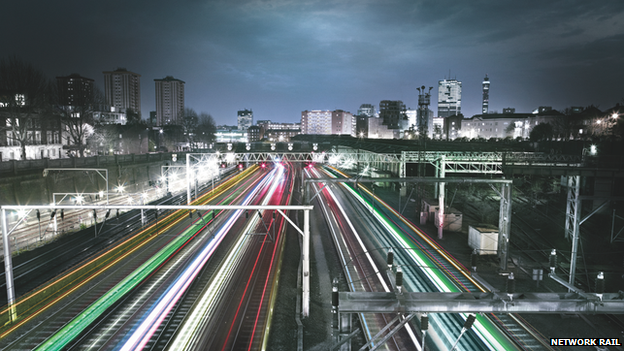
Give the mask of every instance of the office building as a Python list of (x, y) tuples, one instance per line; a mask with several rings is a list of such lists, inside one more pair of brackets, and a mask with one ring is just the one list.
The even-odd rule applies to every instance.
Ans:
[(163, 79), (154, 79), (155, 83), (156, 109), (156, 115), (157, 125), (160, 126), (172, 124), (181, 124), (181, 119), (184, 113), (185, 101), (184, 81), (175, 78), (171, 76), (168, 76)]
[(380, 108), (379, 116), (382, 120), (382, 124), (387, 126), (389, 130), (390, 129), (398, 129), (403, 130), (407, 128), (407, 124), (408, 122), (407, 117), (405, 114), (406, 108), (404, 103), (400, 100), (396, 101), (384, 100), (380, 102), (379, 108)]
[(119, 68), (114, 71), (107, 71), (103, 72), (104, 76), (105, 89), (104, 91), (106, 102), (111, 106), (115, 107), (116, 110), (125, 112), (130, 109), (140, 115), (141, 111), (141, 102), (140, 75), (126, 70), (125, 68)]
[(307, 111), (308, 110), (302, 112), (301, 119), (301, 134), (321, 134), (326, 135), (331, 134), (335, 134), (339, 135), (344, 134), (355, 136), (356, 126), (356, 120), (351, 113), (341, 110), (330, 111), (328, 110), (315, 110)]
[(361, 104), (360, 108), (358, 110), (357, 114), (358, 116), (375, 117), (376, 115), (376, 111), (374, 105), (370, 104)]
[(302, 112), (301, 117), (301, 134), (323, 134), (327, 135), (332, 133), (332, 111), (326, 110), (307, 110)]
[(438, 117), (448, 117), (454, 115), (459, 115), (461, 112), (461, 103), (462, 83), (456, 79), (444, 79), (439, 81), (438, 86)]
[(249, 127), (251, 127), (253, 123), (253, 114), (252, 110), (245, 109), (243, 110), (239, 110), (237, 113), (237, 118), (238, 130), (243, 131), (247, 131)]
[(348, 135), (355, 136), (356, 126), (356, 120), (352, 114), (348, 112), (341, 110), (332, 111), (332, 134), (339, 135)]

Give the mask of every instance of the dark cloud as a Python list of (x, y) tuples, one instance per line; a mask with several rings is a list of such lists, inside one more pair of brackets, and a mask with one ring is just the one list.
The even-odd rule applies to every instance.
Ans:
[[(189, 107), (212, 113), (220, 123), (234, 123), (237, 108), (253, 108), (258, 119), (296, 121), (304, 109), (343, 109), (355, 111), (361, 103), (378, 104), (381, 99), (402, 99), (410, 106), (416, 106), (416, 86), (433, 86), (450, 73), (463, 81), (463, 108), (467, 115), (479, 113), (481, 80), (486, 72), (492, 79), (491, 104), (496, 109), (510, 106), (526, 112), (540, 105), (551, 105), (556, 108), (591, 103), (606, 106), (622, 99), (613, 77), (621, 77), (621, 68), (624, 2), (617, 0), (590, 2), (577, 0), (539, 1), (482, 0), (478, 1), (350, 0), (283, 0), (127, 1), (115, 0), (103, 2), (33, 0), (29, 2), (10, 2), (3, 5), (4, 18), (0, 28), (5, 35), (0, 38), (0, 45), (7, 54), (15, 53), (54, 76), (75, 72), (93, 78), (102, 86), (102, 71), (124, 67), (142, 75), (143, 116), (154, 109), (154, 79), (172, 75), (187, 82), (186, 102)], [(592, 85), (581, 93), (571, 87)]]

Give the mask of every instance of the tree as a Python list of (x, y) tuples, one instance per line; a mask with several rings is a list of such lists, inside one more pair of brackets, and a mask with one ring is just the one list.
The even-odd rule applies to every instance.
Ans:
[(209, 144), (215, 141), (215, 135), (217, 130), (215, 121), (211, 115), (203, 112), (199, 116), (199, 124), (196, 130), (197, 131), (196, 136), (197, 141), (203, 143), (205, 148), (206, 144)]
[(105, 104), (104, 95), (98, 89), (94, 88), (86, 92), (83, 98), (77, 100), (77, 104), (69, 106), (63, 104), (61, 97), (61, 93), (59, 88), (55, 89), (56, 110), (65, 129), (68, 145), (73, 145), (79, 153), (80, 157), (85, 157), (84, 152), (87, 146), (87, 138), (94, 133), (95, 122), (94, 117), (94, 113), (97, 109)]
[(104, 155), (109, 153), (113, 150), (115, 150), (119, 141), (120, 129), (120, 125), (116, 124), (102, 124), (96, 123), (94, 129), (94, 133), (88, 137), (87, 142), (91, 150), (95, 150), (96, 153)]
[(142, 120), (141, 115), (141, 114), (137, 112), (132, 109), (128, 108), (126, 111), (127, 124), (132, 125), (140, 124)]
[(7, 135), (7, 141), (18, 144), (21, 150), (20, 155), (21, 160), (26, 160), (26, 146), (37, 141), (37, 129), (41, 130), (42, 126), (43, 115), (50, 115), (50, 93), (51, 85), (49, 80), (42, 71), (15, 56), (0, 60), (0, 110), (3, 115), (4, 119), (0, 126), (0, 130)]
[(570, 137), (574, 130), (575, 123), (575, 119), (573, 115), (573, 110), (570, 108), (565, 108), (561, 113), (561, 114), (554, 118), (553, 123), (553, 134), (561, 138), (565, 141), (569, 141)]
[(511, 121), (507, 127), (505, 128), (505, 132), (506, 136), (512, 136), (512, 138), (515, 134), (515, 125), (516, 121)]
[(531, 131), (529, 137), (531, 141), (540, 141), (545, 140), (552, 137), (553, 135), (553, 127), (548, 123), (540, 123), (540, 124), (534, 127)]
[(196, 148), (195, 142), (196, 140), (196, 131), (199, 124), (199, 118), (197, 114), (193, 109), (189, 108), (185, 108), (183, 115), (181, 119), (181, 124), (183, 128), (186, 138), (186, 142), (188, 142), (189, 147), (191, 150)]

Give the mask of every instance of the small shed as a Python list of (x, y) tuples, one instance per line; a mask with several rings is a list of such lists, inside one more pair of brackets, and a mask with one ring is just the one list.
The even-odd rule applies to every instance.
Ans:
[(483, 255), (492, 255), (497, 254), (499, 229), (492, 225), (481, 225), (477, 226), (469, 226), (468, 237), (468, 245), (472, 248), (476, 250), (478, 254)]
[[(444, 216), (444, 221), (443, 230), (454, 232), (460, 232), (462, 228), (463, 215), (462, 215), (461, 211), (451, 207), (447, 207), (445, 211)], [(439, 227), (439, 216), (438, 214), (439, 210), (437, 207), (434, 216), (434, 223), (436, 227)]]
[(421, 211), (425, 213), (426, 213), (426, 221), (430, 222), (434, 221), (434, 218), (435, 214), (439, 207), (439, 203), (438, 199), (434, 199), (424, 198), (421, 201)]

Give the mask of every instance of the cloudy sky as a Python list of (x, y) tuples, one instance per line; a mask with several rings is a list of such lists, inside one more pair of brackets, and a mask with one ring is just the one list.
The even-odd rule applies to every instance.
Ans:
[[(299, 122), (301, 111), (313, 109), (342, 109), (355, 113), (362, 103), (378, 105), (381, 100), (402, 100), (411, 108), (417, 108), (417, 86), (437, 86), (438, 80), (451, 76), (463, 83), (462, 111), (467, 117), (480, 112), (482, 79), (487, 73), (491, 80), (490, 109), (499, 111), (506, 107), (515, 107), (517, 112), (527, 112), (544, 105), (557, 109), (594, 104), (606, 110), (624, 99), (624, 0), (551, 0), (547, 1), (473, 0), (469, 1), (373, 0), (161, 0), (143, 1), (25, 0), (2, 4), (3, 19), (0, 23), (0, 56), (17, 55), (53, 77), (77, 73), (93, 79), (103, 90), (103, 72), (122, 67), (141, 75), (143, 119), (155, 108), (154, 80), (170, 75), (185, 81), (187, 107), (212, 114), (219, 124), (235, 124), (238, 109), (253, 109), (255, 118), (284, 122)], [(432, 110), (438, 109), (433, 98)]]

